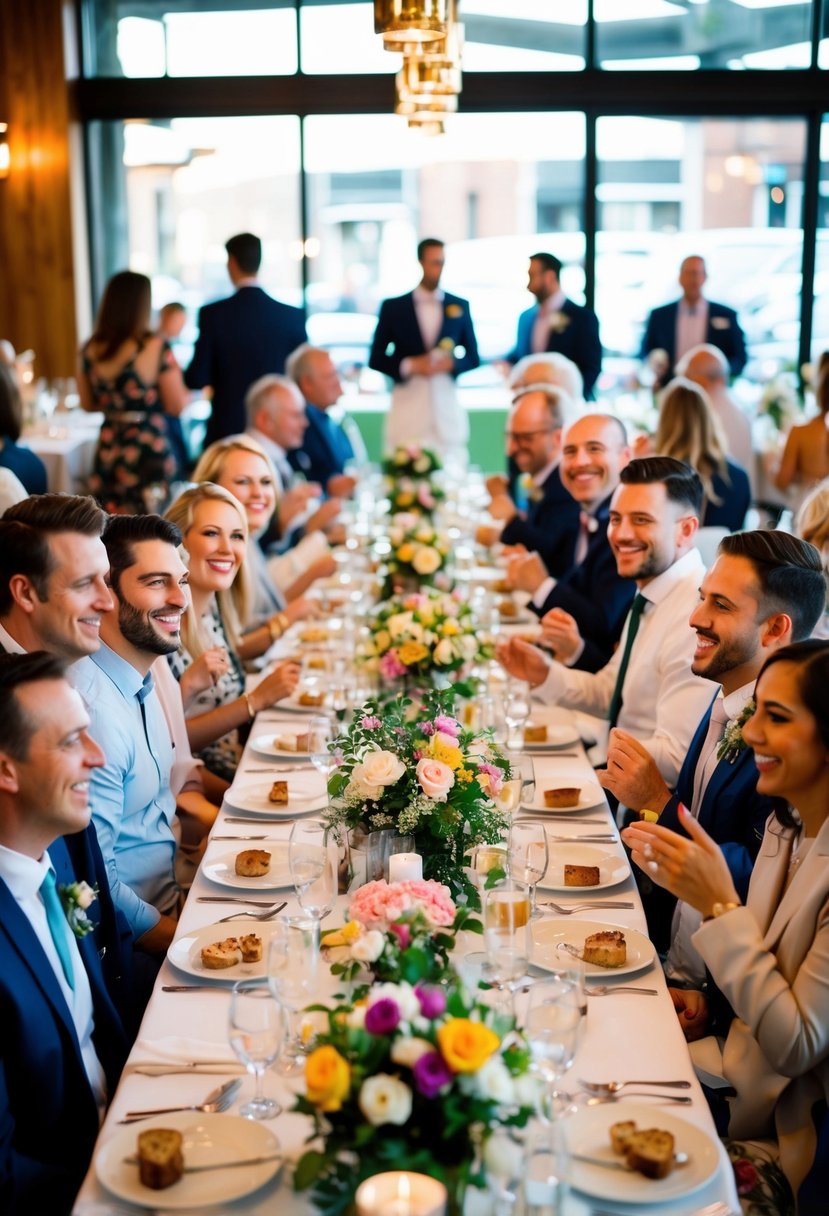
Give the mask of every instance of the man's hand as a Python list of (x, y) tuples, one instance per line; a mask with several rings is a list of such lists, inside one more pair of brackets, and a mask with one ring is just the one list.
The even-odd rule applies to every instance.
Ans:
[(559, 608), (553, 608), (541, 618), (542, 633), (540, 641), (554, 652), (557, 659), (564, 662), (576, 659), (583, 647), (583, 640), (576, 621), (572, 615)]
[(324, 530), (335, 521), (342, 508), (342, 501), (337, 498), (330, 498), (322, 503), (318, 509), (310, 516), (305, 525), (306, 533), (316, 530)]
[(638, 740), (623, 730), (615, 727), (609, 734), (607, 768), (596, 773), (601, 785), (612, 792), (625, 806), (637, 811), (647, 809), (660, 813), (670, 800), (670, 791), (650, 753)]
[(445, 373), (451, 373), (454, 367), (454, 358), (452, 354), (444, 350), (434, 348), (427, 356), (430, 362), (430, 370), (429, 374), (433, 375)]
[(347, 474), (334, 474), (328, 479), (327, 488), (327, 492), (330, 497), (349, 498), (352, 496), (357, 485), (357, 479)]
[(709, 1009), (707, 997), (703, 992), (696, 990), (688, 990), (669, 987), (669, 991), (682, 1031), (687, 1042), (694, 1042), (706, 1036), (709, 1019)]
[(548, 660), (537, 648), (519, 639), (499, 640), (496, 649), (496, 657), (510, 674), (534, 687), (543, 683), (549, 670)]
[(521, 590), (533, 594), (550, 575), (538, 553), (533, 552), (526, 555), (518, 555), (510, 559), (507, 567), (506, 578), (511, 589)]
[(483, 525), (479, 525), (475, 534), (475, 540), (477, 544), (489, 547), (498, 543), (501, 531), (501, 527)]
[(518, 513), (515, 504), (507, 494), (503, 494), (493, 497), (487, 509), (489, 513), (493, 518), (508, 522), (514, 518)]
[(284, 532), (295, 518), (303, 513), (309, 499), (315, 496), (314, 487), (307, 483), (299, 483), (284, 492), (279, 499), (277, 506), (277, 513), (281, 531)]
[(506, 494), (508, 493), (509, 483), (507, 477), (502, 474), (491, 475), (485, 479), (485, 486), (491, 498)]

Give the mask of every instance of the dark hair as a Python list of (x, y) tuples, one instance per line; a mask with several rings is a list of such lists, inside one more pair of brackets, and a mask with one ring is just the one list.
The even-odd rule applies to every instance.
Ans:
[(161, 306), (159, 310), (159, 315), (171, 312), (185, 312), (186, 308), (184, 304), (178, 301), (171, 301)]
[(181, 544), (182, 538), (179, 528), (168, 520), (158, 515), (111, 515), (108, 520), (102, 539), (107, 550), (110, 566), (110, 585), (117, 595), (122, 573), (137, 562), (133, 546), (146, 541), (159, 540), (176, 547)]
[(10, 610), (13, 600), (9, 586), (11, 578), (17, 574), (25, 575), (31, 582), (40, 600), (48, 599), (48, 583), (55, 566), (49, 540), (51, 536), (64, 533), (76, 533), (91, 537), (101, 537), (107, 518), (106, 514), (92, 497), (60, 494), (33, 495), (8, 508), (0, 521), (0, 615), (5, 615)]
[(241, 233), (230, 238), (226, 243), (225, 248), (229, 256), (234, 258), (240, 270), (246, 275), (254, 275), (258, 272), (262, 258), (262, 246), (260, 238), (250, 233)]
[(19, 439), (22, 428), (22, 416), (23, 412), (22, 401), (14, 373), (6, 364), (0, 361), (0, 439), (7, 439), (14, 443)]
[(538, 261), (546, 272), (553, 271), (559, 278), (563, 264), (557, 257), (547, 252), (540, 252), (530, 255), (530, 261)]
[(815, 395), (816, 401), (823, 415), (829, 414), (829, 351), (823, 351), (818, 361), (815, 388)]
[[(774, 663), (791, 662), (798, 668), (798, 691), (804, 705), (814, 718), (820, 739), (824, 747), (829, 751), (829, 642), (816, 639), (808, 639), (791, 644), (773, 652), (766, 660), (758, 675), (755, 685), (755, 691), (763, 675)], [(784, 827), (796, 827), (797, 823), (787, 802), (781, 798), (772, 798), (775, 817)]]
[(625, 485), (664, 484), (669, 501), (688, 507), (699, 518), (703, 497), (703, 486), (697, 473), (686, 463), (671, 457), (654, 456), (631, 460), (620, 474), (620, 482)]
[(417, 244), (417, 261), (422, 261), (423, 255), (428, 248), (436, 247), (437, 248), (444, 248), (444, 242), (437, 238), (424, 238)]
[(731, 534), (723, 538), (718, 548), (718, 554), (744, 558), (752, 564), (760, 585), (759, 606), (762, 618), (777, 612), (784, 612), (792, 618), (792, 635), (795, 643), (808, 638), (825, 607), (826, 597), (826, 583), (819, 551), (814, 545), (788, 533), (775, 530), (754, 530)]
[(27, 758), (32, 735), (37, 731), (37, 725), (24, 710), (17, 697), (17, 689), (22, 685), (47, 680), (63, 679), (70, 661), (42, 650), (24, 654), (0, 654), (0, 719), (3, 723), (3, 733), (0, 747), (15, 760), (22, 761)]
[(95, 329), (86, 346), (96, 343), (95, 359), (106, 360), (116, 353), (122, 344), (131, 339), (137, 341), (141, 347), (150, 331), (151, 297), (151, 284), (148, 276), (132, 271), (124, 271), (115, 273), (106, 285), (97, 315)]

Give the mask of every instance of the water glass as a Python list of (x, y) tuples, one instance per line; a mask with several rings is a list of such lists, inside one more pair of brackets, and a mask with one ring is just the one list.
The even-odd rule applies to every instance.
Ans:
[(538, 918), (544, 914), (536, 907), (536, 886), (546, 873), (549, 861), (547, 836), (544, 824), (528, 820), (513, 821), (510, 830), (508, 849), (508, 869), (511, 876), (526, 884), (531, 892), (531, 918)]
[(269, 988), (256, 981), (249, 980), (237, 982), (232, 991), (229, 1015), (229, 1042), (238, 1058), (255, 1077), (255, 1093), (253, 1098), (239, 1109), (240, 1116), (254, 1119), (270, 1119), (281, 1113), (282, 1108), (278, 1102), (264, 1096), (264, 1071), (276, 1061), (285, 1033), (283, 1013)]
[(504, 704), (504, 715), (507, 727), (507, 745), (511, 748), (521, 748), (523, 741), (523, 729), (530, 717), (531, 709), (531, 697), (529, 684), (521, 681), (511, 680)]
[(309, 758), (314, 766), (327, 780), (332, 766), (333, 760), (330, 746), (334, 737), (333, 727), (329, 718), (319, 715), (311, 715), (308, 721), (308, 746)]
[(499, 882), (484, 892), (482, 897), (485, 944), (491, 970), (493, 982), (507, 989), (513, 998), (517, 982), (527, 974), (531, 947), (530, 924), (530, 895), (526, 885), (510, 877)]
[(556, 1084), (573, 1063), (582, 1019), (581, 998), (577, 985), (564, 977), (556, 976), (533, 984), (530, 994), (525, 1030), (534, 1066), (547, 1086), (547, 1101), (539, 1110), (540, 1116), (548, 1122), (569, 1111), (569, 1097), (557, 1091)]
[(338, 872), (339, 850), (333, 829), (321, 819), (296, 820), (292, 827), (289, 839), (289, 867), (300, 907), (306, 915), (320, 921), (332, 911), (338, 891)]
[(287, 1014), (287, 1033), (277, 1067), (284, 1076), (303, 1071), (306, 1050), (302, 1035), (299, 1014), (314, 999), (319, 959), (319, 920), (306, 916), (278, 916), (275, 921), (268, 952), (268, 983), (270, 991)]

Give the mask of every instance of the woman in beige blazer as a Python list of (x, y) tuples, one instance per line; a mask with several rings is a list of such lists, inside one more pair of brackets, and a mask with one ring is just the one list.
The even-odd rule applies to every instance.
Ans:
[(756, 712), (743, 728), (743, 742), (754, 749), (759, 791), (777, 800), (753, 872), (746, 906), (742, 907), (720, 849), (685, 810), (680, 815), (689, 839), (656, 824), (637, 823), (622, 833), (635, 861), (659, 883), (703, 913), (704, 920), (692, 940), (736, 1014), (722, 1048), (722, 1073), (734, 1089), (728, 1132), (735, 1139), (777, 1138), (781, 1165), (795, 1195), (815, 1161), (816, 1143), (813, 1108), (829, 1097), (829, 642), (807, 641), (783, 648), (766, 661), (756, 684)]

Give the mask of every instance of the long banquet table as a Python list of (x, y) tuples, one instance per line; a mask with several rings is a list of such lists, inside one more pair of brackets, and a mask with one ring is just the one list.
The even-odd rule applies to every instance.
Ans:
[[(660, 1110), (675, 1112), (716, 1139), (712, 1118), (697, 1081), (660, 968), (656, 965), (622, 982), (658, 988), (658, 997), (621, 994), (588, 999), (586, 1025), (568, 1081), (583, 1078), (599, 1080), (651, 1077), (689, 1080), (692, 1106), (662, 1106), (653, 1100), (654, 1124), (658, 1127)], [(146, 1044), (175, 1036), (213, 1042), (226, 1051), (230, 984), (217, 982), (211, 992), (164, 993), (161, 986), (194, 981), (164, 961), (141, 1030), (101, 1130), (97, 1150), (113, 1135), (127, 1110), (199, 1102), (224, 1076), (193, 1075), (147, 1076), (134, 1072), (137, 1063), (153, 1058)], [(272, 1181), (249, 1196), (221, 1206), (221, 1211), (261, 1216), (305, 1216), (315, 1210), (307, 1196), (292, 1191), (290, 1163)], [(647, 1206), (652, 1216), (686, 1216), (715, 1201), (725, 1202), (729, 1211), (740, 1211), (732, 1171), (722, 1146), (718, 1144), (720, 1166), (710, 1181), (689, 1197)], [(218, 853), (248, 846), (211, 841), (182, 913), (178, 936), (211, 923), (243, 906), (197, 903), (197, 896), (230, 894), (204, 877), (204, 868)], [(265, 1091), (279, 1099), (286, 1111), (268, 1124), (276, 1133), (289, 1163), (300, 1155), (311, 1124), (303, 1116), (287, 1113), (299, 1086), (269, 1070)], [(560, 752), (534, 756), (538, 786), (574, 777), (581, 782), (595, 777), (582, 747), (579, 743)], [(635, 884), (629, 873), (623, 884), (595, 892), (597, 900), (631, 899), (633, 910), (602, 909), (575, 914), (573, 919), (600, 920), (645, 933), (645, 920)], [(75, 1216), (126, 1216), (147, 1210), (114, 1199), (97, 1180), (93, 1163), (76, 1203)], [(251, 746), (256, 739), (297, 724), (297, 717), (271, 711), (258, 717), (240, 765), (240, 775), (267, 765)], [(287, 839), (291, 823), (263, 827), (251, 816), (250, 827), (226, 823), (227, 814), (239, 815), (226, 800), (211, 836), (266, 834), (272, 839)], [(597, 1211), (633, 1214), (642, 1207), (602, 1199), (600, 1203), (569, 1190), (562, 1216), (586, 1216)], [(555, 832), (567, 835), (605, 830), (582, 820), (602, 818), (610, 828), (613, 822), (606, 803), (598, 810), (555, 817)], [(230, 1114), (250, 1095), (253, 1080), (246, 1079)], [(299, 910), (290, 891), (281, 893), (288, 901), (287, 913)], [(329, 923), (333, 926), (348, 901), (343, 896)], [(154, 1212), (167, 1213), (161, 1191)], [(565, 895), (554, 895), (557, 902), (578, 902)], [(620, 842), (613, 847), (624, 857)], [(227, 1076), (240, 1071), (230, 1066)], [(539, 900), (547, 897), (539, 887)]]

